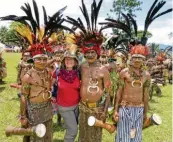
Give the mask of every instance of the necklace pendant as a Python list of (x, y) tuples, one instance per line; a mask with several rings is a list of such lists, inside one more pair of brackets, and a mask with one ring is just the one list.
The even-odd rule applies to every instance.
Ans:
[(130, 138), (135, 138), (136, 133), (136, 129), (134, 128), (130, 130)]
[(133, 84), (139, 84), (140, 85), (139, 88), (142, 88), (143, 83), (139, 80), (133, 80), (131, 84), (133, 88), (134, 87), (137, 87)]

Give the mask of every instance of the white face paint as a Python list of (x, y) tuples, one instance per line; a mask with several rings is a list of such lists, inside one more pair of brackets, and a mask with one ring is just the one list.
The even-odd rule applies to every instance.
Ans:
[(132, 65), (137, 68), (139, 68), (143, 65), (144, 61), (145, 60), (141, 57), (132, 57)]
[(95, 50), (90, 50), (86, 52), (85, 55), (86, 58), (89, 63), (92, 63), (96, 61), (97, 59), (97, 54)]

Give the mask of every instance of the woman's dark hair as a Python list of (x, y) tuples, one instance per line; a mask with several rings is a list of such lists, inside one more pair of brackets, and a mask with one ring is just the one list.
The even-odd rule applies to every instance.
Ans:
[[(79, 66), (79, 65), (78, 61), (74, 58), (73, 58), (75, 62), (75, 64), (73, 68), (73, 70), (78, 70)], [(66, 69), (65, 60), (66, 56), (62, 61), (61, 64), (61, 68), (59, 69)]]

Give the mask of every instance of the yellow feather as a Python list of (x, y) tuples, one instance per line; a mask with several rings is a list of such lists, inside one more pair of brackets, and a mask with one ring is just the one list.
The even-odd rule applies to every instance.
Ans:
[(21, 26), (16, 26), (15, 29), (20, 35), (26, 38), (27, 38), (28, 42), (31, 44), (33, 44), (32, 35), (32, 33), (29, 27), (24, 25), (19, 25)]
[(76, 40), (74, 34), (66, 34), (66, 43), (69, 44), (76, 44)]
[(45, 32), (45, 28), (43, 27), (41, 27), (39, 31), (38, 29), (38, 38), (40, 42), (43, 40), (44, 32)]
[(51, 38), (53, 42), (57, 41), (57, 37), (56, 33), (52, 33), (50, 38)]
[(75, 34), (66, 34), (66, 44), (67, 44), (66, 48), (69, 50), (70, 50), (71, 53), (75, 53), (77, 49), (78, 46), (76, 44), (76, 39), (74, 35)]

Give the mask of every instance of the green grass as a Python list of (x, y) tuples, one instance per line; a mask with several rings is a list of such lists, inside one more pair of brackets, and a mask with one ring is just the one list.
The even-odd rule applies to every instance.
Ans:
[[(3, 55), (7, 63), (7, 65), (8, 77), (5, 79), (6, 83), (5, 85), (0, 85), (0, 142), (22, 142), (22, 137), (20, 136), (16, 136), (6, 137), (5, 134), (5, 129), (8, 125), (15, 126), (20, 126), (20, 124), (17, 119), (17, 116), (19, 112), (19, 100), (17, 96), (17, 90), (13, 89), (9, 87), (9, 84), (15, 82), (16, 80), (16, 67), (20, 59), (20, 54), (14, 53), (6, 53)], [(162, 89), (163, 93), (163, 97), (156, 97), (158, 96), (153, 97), (153, 101), (150, 102), (150, 106), (149, 115), (152, 113), (157, 113), (162, 117), (163, 121), (162, 125), (158, 126), (153, 126), (144, 130), (143, 133), (143, 142), (171, 142), (172, 140), (172, 89), (171, 85), (169, 85), (163, 88)], [(63, 142), (63, 139), (65, 131), (64, 129), (56, 126), (56, 117), (54, 117), (54, 142)], [(110, 134), (106, 131), (104, 129), (103, 136), (103, 142), (113, 142), (115, 134)]]

